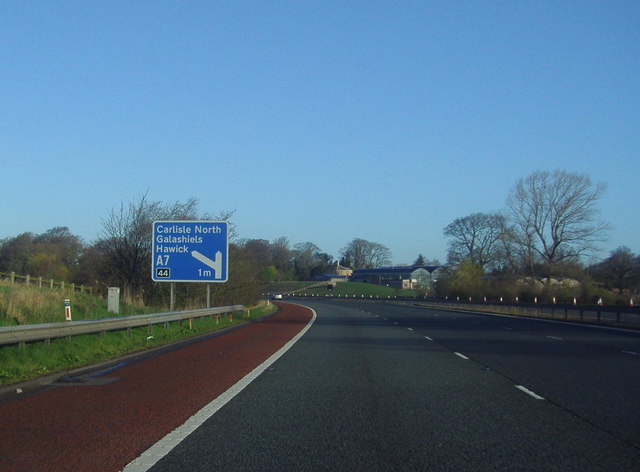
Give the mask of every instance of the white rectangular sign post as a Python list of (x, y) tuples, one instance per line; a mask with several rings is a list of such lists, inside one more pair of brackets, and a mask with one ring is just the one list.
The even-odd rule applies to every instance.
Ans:
[(152, 280), (159, 282), (226, 282), (228, 278), (228, 223), (224, 221), (155, 221), (153, 225)]
[(66, 321), (70, 321), (72, 320), (71, 313), (71, 304), (70, 299), (66, 299), (64, 300), (65, 312), (65, 319)]

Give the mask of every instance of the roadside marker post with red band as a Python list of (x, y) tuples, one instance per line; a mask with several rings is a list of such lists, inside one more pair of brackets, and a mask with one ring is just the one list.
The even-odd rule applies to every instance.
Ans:
[(65, 321), (70, 321), (72, 320), (71, 311), (71, 304), (70, 299), (66, 299), (64, 300), (65, 312)]

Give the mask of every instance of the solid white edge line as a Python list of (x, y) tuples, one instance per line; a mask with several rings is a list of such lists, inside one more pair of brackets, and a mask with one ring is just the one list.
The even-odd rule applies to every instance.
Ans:
[(185, 423), (168, 434), (125, 467), (121, 472), (146, 472), (175, 447), (231, 400), (285, 353), (307, 332), (315, 321), (317, 316), (316, 311), (306, 306), (313, 314), (312, 318), (304, 328), (280, 349), (239, 381), (188, 419)]
[(544, 398), (538, 395), (534, 392), (521, 385), (516, 385), (515, 387), (520, 390), (537, 400), (544, 400)]
[(470, 359), (466, 356), (458, 352), (454, 352), (454, 354), (461, 358), (465, 360), (469, 360)]

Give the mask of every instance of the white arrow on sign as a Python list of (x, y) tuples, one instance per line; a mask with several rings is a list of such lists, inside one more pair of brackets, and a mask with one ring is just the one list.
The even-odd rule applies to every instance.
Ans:
[(196, 259), (201, 262), (213, 269), (214, 269), (215, 273), (215, 278), (219, 278), (222, 271), (222, 255), (221, 251), (217, 251), (215, 255), (215, 260), (210, 259), (201, 253), (197, 251), (192, 251), (191, 255)]

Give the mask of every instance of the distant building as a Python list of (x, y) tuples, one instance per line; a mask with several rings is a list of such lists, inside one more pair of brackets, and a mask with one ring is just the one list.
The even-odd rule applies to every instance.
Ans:
[(355, 282), (369, 283), (403, 289), (417, 289), (422, 288), (427, 290), (431, 290), (437, 281), (443, 274), (445, 270), (445, 266), (402, 266), (398, 267), (392, 267), (369, 269), (360, 269), (354, 270), (350, 277), (350, 281)]
[(342, 276), (350, 277), (353, 273), (353, 269), (341, 266), (338, 262), (336, 262), (334, 267), (332, 264), (332, 269), (333, 273), (337, 275)]
[(325, 281), (333, 283), (348, 281), (350, 276), (353, 272), (353, 270), (342, 266), (337, 262), (329, 268), (327, 273), (313, 277), (312, 280), (317, 281)]

